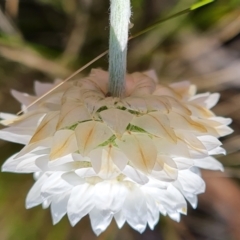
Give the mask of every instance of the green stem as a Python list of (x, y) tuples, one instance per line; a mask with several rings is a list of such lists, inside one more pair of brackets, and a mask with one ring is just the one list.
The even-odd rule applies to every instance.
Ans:
[(109, 50), (109, 93), (114, 97), (124, 97), (125, 91), (126, 62), (127, 56), (128, 31), (129, 27), (129, 20), (131, 15), (131, 11), (130, 0), (110, 0), (111, 4), (110, 11), (110, 27)]

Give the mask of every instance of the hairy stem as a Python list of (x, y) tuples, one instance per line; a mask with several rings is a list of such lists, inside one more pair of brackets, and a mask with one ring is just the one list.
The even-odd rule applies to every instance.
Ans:
[(110, 11), (110, 27), (109, 50), (109, 92), (111, 96), (118, 97), (123, 97), (125, 92), (125, 81), (126, 69), (127, 47), (128, 38), (129, 20), (131, 15), (131, 11), (130, 0), (110, 0), (111, 4)]

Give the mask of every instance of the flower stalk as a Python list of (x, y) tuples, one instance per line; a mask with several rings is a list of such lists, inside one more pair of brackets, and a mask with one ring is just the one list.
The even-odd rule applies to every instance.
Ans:
[(128, 32), (129, 26), (129, 20), (131, 15), (131, 11), (130, 0), (110, 0), (111, 5), (110, 8), (110, 26), (109, 49), (109, 92), (111, 96), (120, 98), (124, 96), (125, 90), (126, 63), (127, 55)]

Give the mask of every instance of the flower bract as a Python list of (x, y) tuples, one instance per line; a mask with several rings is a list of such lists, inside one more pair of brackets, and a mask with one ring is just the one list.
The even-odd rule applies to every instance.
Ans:
[(228, 127), (232, 119), (216, 116), (210, 109), (219, 101), (219, 93), (208, 93), (196, 94), (196, 87), (187, 81), (175, 83), (168, 86), (160, 85), (153, 71), (138, 73), (128, 74), (126, 78), (126, 93), (124, 98), (114, 98), (108, 92), (108, 73), (102, 70), (93, 69), (88, 77), (66, 84), (52, 92), (27, 111), (26, 106), (58, 83), (51, 84), (35, 83), (36, 96), (32, 96), (15, 91), (11, 93), (21, 103), (24, 114), (18, 116), (1, 113), (2, 123), (6, 128), (0, 131), (0, 138), (9, 141), (20, 143), (26, 145), (22, 150), (8, 159), (2, 167), (2, 171), (21, 173), (34, 173), (35, 183), (27, 195), (26, 207), (30, 208), (40, 204), (44, 207), (50, 206), (54, 224), (60, 221), (66, 213), (72, 226), (81, 220), (85, 215), (89, 214), (93, 230), (97, 235), (104, 231), (114, 218), (120, 229), (126, 221), (131, 227), (140, 232), (144, 231), (147, 224), (152, 230), (159, 220), (160, 213), (168, 216), (176, 221), (180, 221), (180, 215), (187, 213), (187, 200), (195, 209), (197, 205), (197, 195), (205, 191), (205, 184), (201, 176), (200, 168), (214, 170), (223, 170), (223, 165), (212, 156), (225, 153), (218, 138), (231, 133), (232, 129)]

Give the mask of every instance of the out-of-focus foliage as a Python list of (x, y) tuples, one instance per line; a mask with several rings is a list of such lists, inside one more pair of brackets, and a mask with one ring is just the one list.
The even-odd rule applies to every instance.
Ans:
[[(240, 211), (239, 203), (240, 195), (239, 181), (240, 173), (240, 114), (240, 53), (240, 0), (217, 0), (212, 3), (189, 14), (165, 22), (158, 28), (133, 40), (129, 44), (128, 67), (129, 72), (146, 70), (150, 68), (155, 69), (162, 83), (167, 83), (187, 79), (196, 84), (201, 91), (218, 91), (222, 95), (220, 103), (214, 110), (219, 115), (233, 118), (234, 134), (223, 139), (224, 145), (228, 152), (228, 156), (219, 156), (219, 160), (227, 167), (225, 173), (203, 172), (207, 186), (207, 192), (200, 196), (199, 206), (197, 210), (189, 210), (188, 216), (183, 216), (181, 223), (175, 223), (163, 216), (153, 232), (147, 229), (145, 233), (140, 236), (126, 225), (119, 231), (114, 222), (98, 239), (136, 240), (146, 239), (181, 240), (179, 239), (195, 240), (235, 240), (240, 239), (239, 219)], [(50, 81), (56, 78), (64, 78), (108, 48), (108, 23), (109, 1), (103, 0), (0, 0), (0, 111), (16, 113), (20, 107), (8, 92), (13, 88), (22, 91), (32, 93), (33, 80)], [(54, 239), (63, 240), (96, 239), (91, 230), (88, 218), (83, 219), (75, 228), (70, 227), (66, 217), (57, 226), (52, 226), (49, 210), (43, 210), (39, 207), (27, 211), (24, 206), (25, 197), (33, 181), (32, 176), (0, 173), (0, 240), (23, 240)], [(197, 1), (191, 0), (132, 0), (132, 22), (134, 26), (129, 33), (133, 34), (149, 26), (161, 18), (189, 7)], [(0, 157), (1, 162), (21, 148), (21, 146), (0, 141), (1, 152)], [(91, 66), (107, 69), (108, 61), (105, 57)]]

